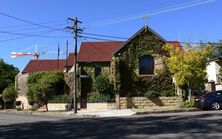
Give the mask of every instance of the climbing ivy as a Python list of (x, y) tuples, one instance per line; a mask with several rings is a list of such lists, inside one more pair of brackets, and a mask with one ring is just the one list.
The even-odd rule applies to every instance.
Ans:
[(115, 60), (115, 66), (116, 70), (115, 75), (115, 89), (117, 93), (119, 92), (121, 97), (122, 96), (143, 96), (148, 93), (151, 92), (156, 92), (157, 96), (160, 96), (162, 92), (170, 91), (174, 90), (174, 84), (172, 83), (172, 79), (171, 74), (168, 69), (165, 65), (166, 65), (163, 60), (162, 63), (162, 67), (164, 68), (158, 69), (155, 68), (155, 74), (153, 75), (146, 76), (142, 76), (138, 74), (139, 60), (140, 57), (145, 55), (149, 55), (153, 56), (156, 60), (165, 56), (165, 50), (162, 48), (165, 43), (164, 40), (160, 39), (157, 35), (152, 32), (148, 30), (145, 30), (138, 35), (132, 40), (123, 48), (119, 51), (120, 56), (116, 55)]

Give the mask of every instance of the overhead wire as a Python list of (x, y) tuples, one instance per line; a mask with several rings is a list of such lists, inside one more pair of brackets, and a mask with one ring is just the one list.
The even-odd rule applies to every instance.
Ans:
[(54, 28), (44, 25), (36, 23), (23, 19), (17, 17), (4, 13), (0, 11), (0, 15), (2, 15), (16, 20), (29, 24), (37, 26), (44, 28), (57, 30), (61, 31), (65, 31), (63, 30)]
[(85, 36), (79, 36), (80, 38), (84, 38), (96, 40), (105, 41), (116, 42), (117, 40), (106, 39), (102, 38), (91, 37)]
[(145, 12), (138, 14), (134, 14), (123, 17), (110, 19), (101, 21), (97, 21), (93, 23), (88, 23), (89, 28), (93, 25), (95, 27), (99, 27), (109, 25), (115, 24), (119, 23), (133, 20), (141, 18), (145, 17), (143, 16), (149, 17), (155, 15), (162, 14), (168, 12), (170, 12), (178, 10), (192, 7), (205, 4), (216, 1), (217, 0), (195, 0), (197, 1), (187, 2), (183, 3), (172, 6), (171, 6), (157, 10), (156, 10), (153, 12)]
[(81, 34), (89, 35), (103, 37), (113, 38), (120, 39), (129, 39), (125, 37), (114, 36), (106, 35), (96, 34), (92, 33), (82, 32)]
[(21, 39), (29, 37), (34, 37), (49, 38), (67, 38), (70, 36), (42, 36), (42, 34), (45, 34), (50, 33), (55, 31), (57, 30), (50, 30), (48, 31), (40, 32), (36, 34), (25, 34), (17, 33), (5, 32), (5, 33), (14, 35), (18, 35), (22, 37), (18, 37), (2, 40), (0, 40), (0, 42), (12, 41), (13, 40)]
[[(53, 26), (56, 24), (56, 25), (59, 24), (64, 23), (68, 23), (64, 20), (53, 20), (55, 21), (42, 22), (38, 24), (41, 24)], [(28, 24), (30, 25), (14, 25), (4, 26), (0, 26), (0, 28), (4, 29), (4, 28), (8, 29), (6, 28), (18, 28), (31, 27), (36, 25)]]

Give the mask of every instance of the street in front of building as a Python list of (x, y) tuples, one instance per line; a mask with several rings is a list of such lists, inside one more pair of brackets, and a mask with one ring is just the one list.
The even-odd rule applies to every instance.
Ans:
[(134, 139), (139, 138), (162, 139), (169, 138), (178, 139), (206, 139), (210, 138), (217, 139), (222, 138), (222, 111), (201, 111), (197, 112), (192, 112), (170, 113), (153, 114), (145, 115), (138, 115), (126, 117), (97, 118), (87, 118), (75, 117), (74, 115), (61, 117), (52, 116), (32, 115), (22, 114), (0, 113), (0, 139), (13, 138), (42, 138), (40, 139), (49, 138), (76, 138), (74, 139), (83, 138), (90, 138), (94, 139), (99, 138), (117, 138), (121, 139), (126, 138)]

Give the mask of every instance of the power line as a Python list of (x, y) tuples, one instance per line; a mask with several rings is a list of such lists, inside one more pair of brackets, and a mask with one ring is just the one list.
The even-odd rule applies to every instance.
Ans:
[(0, 12), (0, 15), (2, 15), (16, 20), (21, 21), (25, 23), (26, 23), (37, 26), (44, 28), (57, 30), (64, 31), (64, 30), (52, 28), (52, 27), (47, 26), (36, 23), (26, 20), (13, 16), (2, 12)]
[[(45, 24), (52, 26), (56, 25), (57, 27), (57, 24), (61, 24), (64, 23), (65, 25), (66, 21), (62, 20), (53, 20), (55, 21), (51, 21), (39, 23), (39, 24), (43, 24), (47, 25)], [(10, 28), (20, 28), (27, 27), (31, 27), (34, 25), (13, 25), (15, 26), (12, 25), (10, 26), (0, 26), (0, 28), (7, 28), (5, 29)]]
[(45, 34), (50, 33), (55, 31), (57, 30), (50, 30), (48, 31), (40, 32), (36, 34), (23, 34), (19, 33), (5, 32), (7, 34), (16, 35), (23, 36), (21, 37), (12, 38), (10, 39), (0, 40), (0, 42), (5, 42), (14, 40), (21, 39), (29, 37), (35, 37), (50, 38), (67, 38), (70, 36), (42, 36), (42, 34)]
[(97, 34), (84, 32), (80, 34), (92, 35), (93, 36), (105, 37), (110, 38), (123, 39), (129, 39), (125, 37), (114, 36), (106, 35)]
[(165, 13), (174, 11), (183, 9), (192, 7), (205, 4), (216, 1), (217, 0), (195, 0), (197, 1), (187, 2), (183, 3), (172, 6), (171, 6), (157, 10), (153, 12), (145, 12), (138, 14), (134, 14), (123, 17), (110, 19), (102, 21), (100, 21), (92, 23), (88, 23), (89, 26), (95, 24), (94, 28), (95, 27), (99, 27), (109, 25), (120, 23), (142, 18), (146, 16), (147, 17), (156, 15)]
[(80, 37), (85, 38), (96, 40), (105, 41), (116, 42), (117, 40), (106, 39), (102, 38), (91, 37), (85, 36), (80, 36), (78, 37), (82, 38)]
[[(38, 27), (22, 27), (24, 28), (20, 28), (13, 30), (9, 30), (14, 32), (17, 31), (25, 31), (37, 29), (37, 30), (41, 29)], [(65, 27), (65, 24), (55, 24), (57, 25), (53, 25), (53, 27), (64, 25)], [(61, 27), (61, 29), (62, 29), (62, 28)]]
[[(199, 45), (204, 44), (202, 45), (211, 44), (222, 44), (222, 43), (210, 42), (192, 42), (178, 41), (174, 41), (179, 43), (182, 44), (201, 44)], [(114, 40), (101, 38), (95, 37), (81, 36), (78, 37), (86, 39), (85, 38), (96, 40), (105, 41), (115, 42), (119, 40)]]
[[(66, 38), (71, 36), (44, 36), (32, 34), (18, 33), (9, 32), (5, 31), (0, 31), (0, 33), (8, 34), (13, 35), (25, 36), (29, 36), (40, 37), (55, 38)], [(47, 32), (48, 32), (48, 31), (47, 30)]]

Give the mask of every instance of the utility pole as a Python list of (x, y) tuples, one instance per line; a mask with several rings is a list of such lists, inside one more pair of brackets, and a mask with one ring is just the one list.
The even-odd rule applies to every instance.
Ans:
[(66, 46), (66, 65), (65, 69), (66, 71), (64, 72), (68, 73), (68, 41), (67, 39)]
[(59, 42), (58, 44), (58, 48), (57, 61), (57, 73), (59, 69), (59, 55), (60, 51)]
[(74, 88), (73, 97), (74, 101), (73, 99), (74, 112), (76, 115), (77, 111), (77, 42), (78, 34), (81, 30), (82, 32), (82, 30), (78, 28), (78, 23), (83, 23), (76, 18), (78, 17), (73, 18), (75, 19), (69, 18), (67, 19), (70, 20), (75, 23), (74, 24), (72, 27), (66, 27), (66, 28), (74, 31), (75, 49), (74, 47)]

